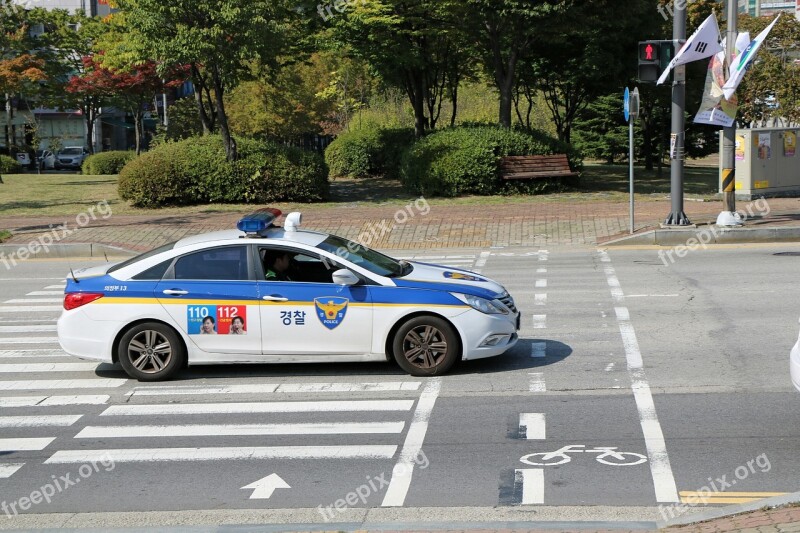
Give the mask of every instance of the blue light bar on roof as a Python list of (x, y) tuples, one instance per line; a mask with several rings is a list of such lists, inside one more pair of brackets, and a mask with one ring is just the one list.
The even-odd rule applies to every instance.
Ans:
[(282, 213), (279, 209), (267, 208), (255, 212), (240, 219), (237, 224), (237, 229), (248, 234), (257, 234), (267, 229), (271, 226), (273, 221), (280, 217)]

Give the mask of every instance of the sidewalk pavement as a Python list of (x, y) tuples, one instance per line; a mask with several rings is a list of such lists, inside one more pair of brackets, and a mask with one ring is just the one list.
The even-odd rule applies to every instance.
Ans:
[[(458, 247), (569, 245), (598, 245), (629, 233), (628, 203), (591, 200), (563, 201), (554, 196), (552, 201), (479, 205), (432, 205), (427, 215), (410, 204), (408, 211), (393, 205), (379, 206), (355, 203), (327, 207), (303, 206), (303, 228), (337, 234), (361, 242), (372, 247), (388, 249), (416, 249)], [(112, 216), (106, 220), (99, 218), (62, 239), (62, 243), (91, 243), (115, 246), (136, 251), (144, 251), (189, 235), (235, 227), (236, 222), (244, 213), (204, 213), (188, 215), (170, 215), (166, 208), (162, 216)], [(50, 225), (66, 224), (75, 228), (75, 217), (0, 217), (0, 228), (10, 230), (14, 235), (7, 244), (27, 244), (50, 230)], [(800, 228), (800, 198), (795, 198), (768, 199), (769, 215), (748, 219), (746, 227), (785, 227)], [(636, 234), (657, 228), (670, 211), (669, 198), (638, 202), (636, 208)], [(721, 209), (721, 202), (702, 202), (686, 201), (684, 210), (692, 222), (698, 224), (713, 223)], [(751, 203), (738, 202), (739, 212), (747, 213)], [(750, 208), (750, 214), (762, 210)]]

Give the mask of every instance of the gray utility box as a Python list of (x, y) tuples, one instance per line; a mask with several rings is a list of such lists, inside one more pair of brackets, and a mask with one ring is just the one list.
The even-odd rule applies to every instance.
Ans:
[[(743, 200), (749, 200), (760, 197), (800, 196), (800, 154), (797, 146), (800, 128), (762, 128), (737, 130), (736, 134), (735, 179), (736, 197)], [(722, 131), (720, 131), (720, 193), (722, 193)]]

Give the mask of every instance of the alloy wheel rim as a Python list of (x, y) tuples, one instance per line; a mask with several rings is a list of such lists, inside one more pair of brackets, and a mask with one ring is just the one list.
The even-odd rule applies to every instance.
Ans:
[(154, 374), (163, 371), (171, 361), (172, 357), (172, 347), (169, 341), (162, 333), (152, 330), (145, 330), (135, 335), (128, 343), (128, 358), (133, 367), (139, 371), (148, 374)]
[(403, 339), (403, 353), (406, 360), (411, 364), (419, 368), (426, 369), (434, 368), (440, 364), (446, 355), (448, 347), (444, 334), (436, 327), (429, 325), (420, 325), (410, 330)]

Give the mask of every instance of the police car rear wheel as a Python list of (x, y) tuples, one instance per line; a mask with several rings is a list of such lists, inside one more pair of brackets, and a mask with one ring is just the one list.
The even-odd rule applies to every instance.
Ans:
[(393, 351), (395, 359), (400, 367), (413, 376), (426, 376), (445, 373), (454, 365), (458, 358), (459, 347), (457, 336), (452, 327), (445, 321), (437, 317), (416, 317), (400, 327), (395, 336), (393, 344)]
[(118, 346), (118, 355), (120, 363), (128, 375), (140, 381), (158, 381), (168, 379), (176, 373), (181, 367), (185, 358), (185, 350), (178, 336), (171, 328), (159, 323), (144, 323), (133, 327), (123, 335)]

